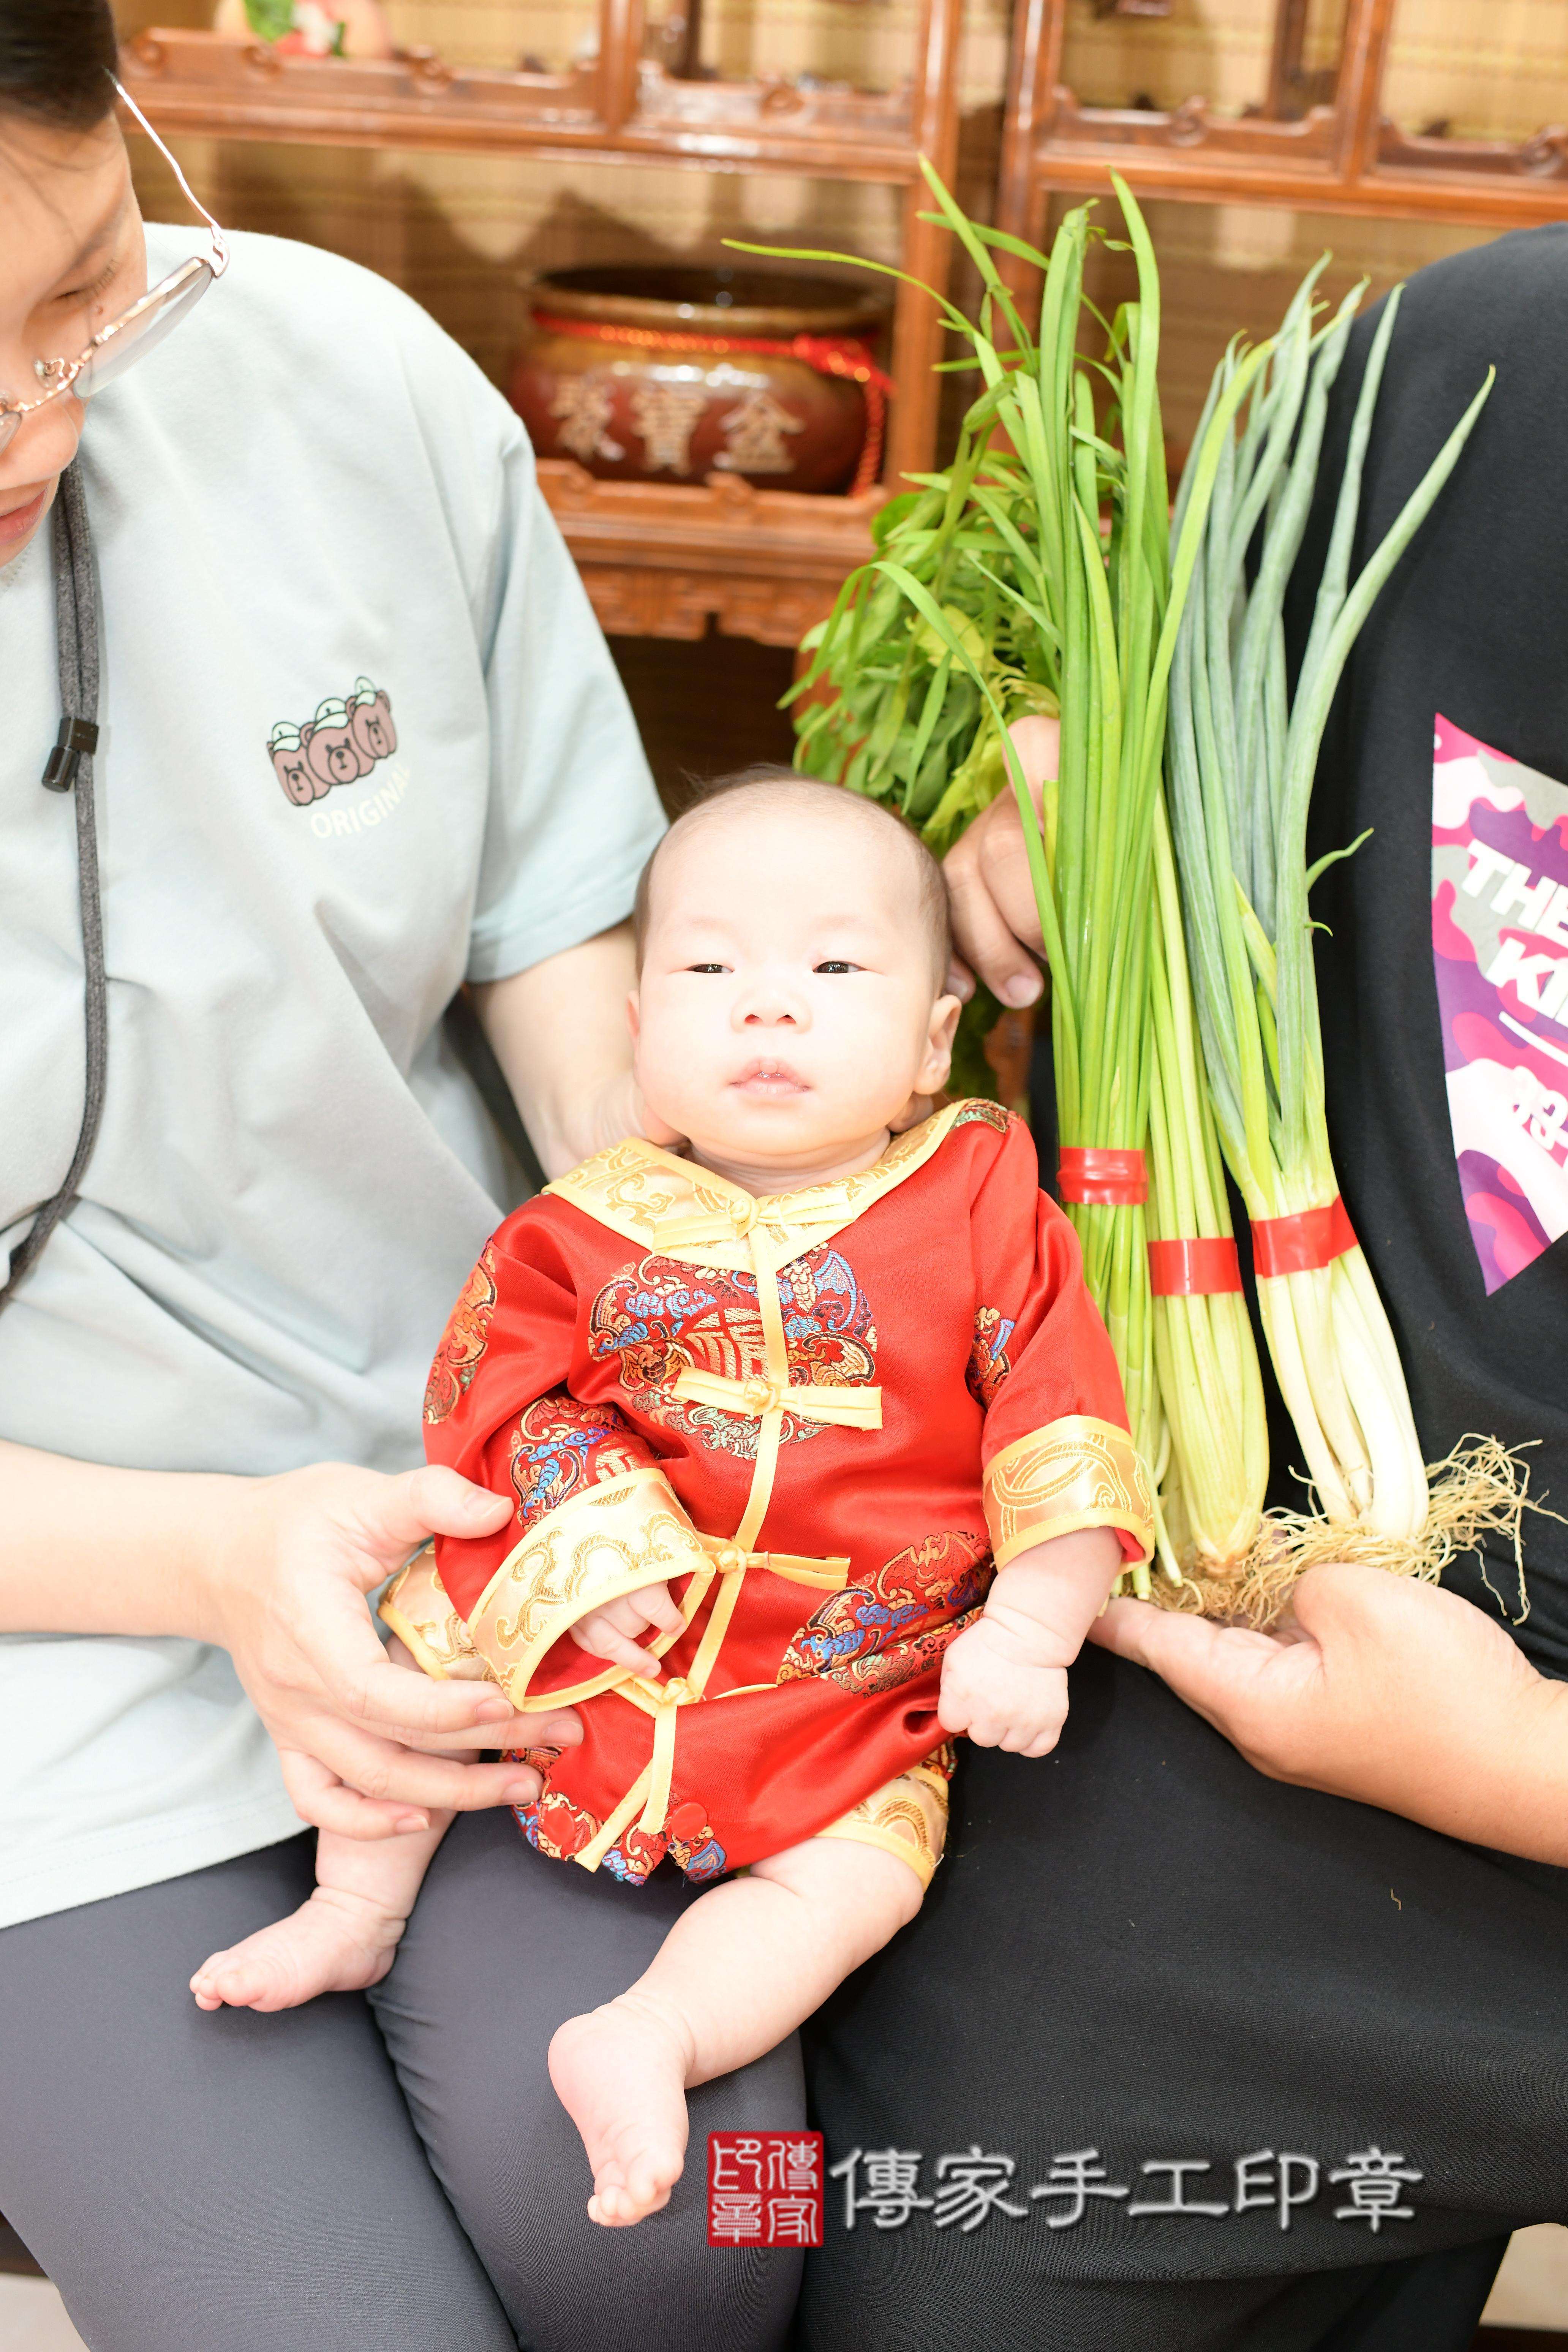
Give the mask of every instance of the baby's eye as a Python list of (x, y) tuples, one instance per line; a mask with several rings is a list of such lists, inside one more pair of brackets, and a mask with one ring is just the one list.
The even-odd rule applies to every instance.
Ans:
[(700, 974), (723, 974), (729, 968), (720, 962), (695, 963), (687, 970)]
[(837, 974), (848, 973), (861, 969), (846, 960), (824, 960), (813, 968), (816, 973)]

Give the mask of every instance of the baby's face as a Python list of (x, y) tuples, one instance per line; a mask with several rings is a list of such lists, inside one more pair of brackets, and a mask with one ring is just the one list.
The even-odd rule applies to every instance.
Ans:
[(940, 992), (915, 862), (892, 831), (854, 814), (796, 806), (715, 809), (679, 831), (661, 853), (652, 883), (642, 971), (631, 1003), (637, 1079), (650, 1108), (689, 1139), (700, 1157), (721, 1168), (756, 1169), (802, 1181), (841, 1162), (900, 1116), (911, 1095), (931, 1093), (946, 1080), (958, 1001)]

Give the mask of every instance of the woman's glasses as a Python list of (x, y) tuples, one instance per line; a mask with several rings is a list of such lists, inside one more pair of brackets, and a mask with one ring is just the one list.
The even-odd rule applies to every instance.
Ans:
[(127, 91), (116, 81), (117, 94), (170, 165), (184, 194), (206, 225), (211, 239), (211, 257), (188, 259), (94, 335), (80, 355), (72, 360), (34, 361), (34, 373), (45, 388), (37, 399), (24, 403), (0, 398), (0, 451), (11, 441), (25, 418), (65, 394), (86, 401), (153, 350), (184, 317), (227, 267), (230, 256), (222, 231), (192, 191), (180, 166)]

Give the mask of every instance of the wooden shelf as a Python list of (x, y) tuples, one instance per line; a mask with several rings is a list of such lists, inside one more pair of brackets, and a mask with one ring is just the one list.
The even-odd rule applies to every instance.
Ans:
[(918, 100), (912, 81), (887, 93), (858, 91), (843, 83), (682, 81), (642, 59), (620, 88), (598, 61), (562, 74), (449, 68), (432, 52), (408, 52), (392, 60), (359, 61), (279, 55), (269, 47), (205, 32), (153, 28), (130, 44), (121, 65), (125, 85), (163, 135), (500, 153), (560, 154), (600, 162), (672, 163), (704, 170), (785, 172), (814, 177), (900, 183), (918, 180)]
[(700, 639), (713, 621), (721, 633), (792, 647), (829, 610), (845, 577), (872, 553), (871, 520), (888, 494), (879, 488), (859, 497), (816, 497), (757, 488), (733, 476), (714, 473), (702, 487), (598, 480), (570, 461), (545, 459), (538, 465), (541, 486), (567, 541), (603, 628), (614, 634)]
[(1105, 194), (1114, 167), (1140, 194), (1194, 203), (1254, 205), (1371, 217), (1426, 218), (1502, 230), (1568, 216), (1568, 136), (1553, 126), (1518, 144), (1409, 136), (1381, 113), (1380, 98), (1396, 0), (1348, 0), (1333, 100), (1289, 120), (1285, 96), (1299, 74), (1303, 11), (1290, 0), (1280, 0), (1266, 110), (1237, 119), (1214, 116), (1200, 95), (1171, 111), (1085, 107), (1060, 79), (1068, 0), (1018, 0), (996, 222), (1016, 235), (1038, 239), (1051, 193)]
[[(451, 69), (429, 51), (371, 62), (282, 57), (264, 43), (154, 26), (129, 45), (121, 67), (127, 89), (163, 136), (466, 152), (893, 184), (901, 189), (901, 260), (911, 279), (943, 287), (951, 239), (919, 215), (929, 205), (920, 162), (926, 155), (951, 184), (957, 162), (956, 67), (963, 0), (923, 0), (907, 81), (885, 93), (820, 81), (680, 79), (643, 58), (644, 0), (600, 0), (597, 58), (562, 74)], [(811, 498), (714, 477), (705, 488), (596, 481), (572, 463), (542, 462), (541, 479), (607, 629), (683, 638), (701, 636), (711, 618), (723, 632), (786, 646), (829, 609), (845, 574), (870, 554), (869, 520), (885, 491), (857, 499)], [(894, 310), (885, 467), (890, 481), (933, 463), (943, 335), (935, 303), (914, 284), (900, 282)]]

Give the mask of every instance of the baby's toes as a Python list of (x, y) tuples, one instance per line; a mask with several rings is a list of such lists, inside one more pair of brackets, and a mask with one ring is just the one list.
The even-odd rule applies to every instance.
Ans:
[(237, 2000), (236, 1985), (239, 1973), (231, 1952), (222, 1951), (210, 1957), (190, 1979), (190, 1988), (199, 2007), (209, 2011)]
[(628, 2226), (640, 2219), (640, 2210), (626, 2187), (616, 2184), (605, 2183), (596, 2188), (588, 2203), (587, 2210), (589, 2218), (602, 2226), (610, 2227)]
[(628, 2168), (627, 2186), (631, 2197), (640, 2211), (647, 2212), (658, 2210), (667, 2203), (672, 2188), (683, 2169), (683, 2157), (679, 2149), (660, 2148), (638, 2155)]

